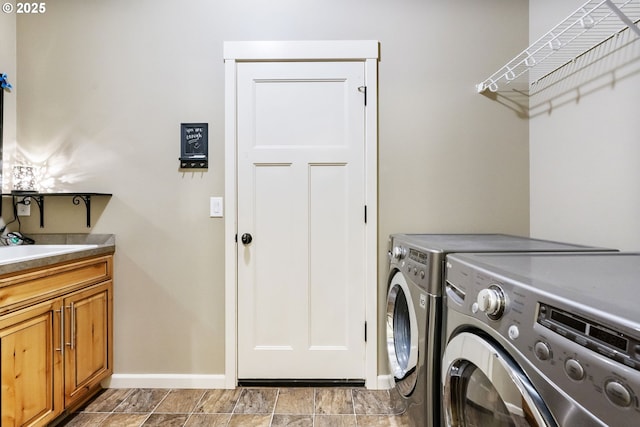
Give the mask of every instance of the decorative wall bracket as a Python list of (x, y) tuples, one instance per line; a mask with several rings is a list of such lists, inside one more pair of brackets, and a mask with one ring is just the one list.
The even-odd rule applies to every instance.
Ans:
[(86, 224), (87, 228), (90, 228), (91, 226), (90, 216), (91, 212), (91, 195), (89, 194), (80, 194), (73, 196), (72, 203), (75, 205), (79, 205), (81, 200), (85, 203), (86, 213)]
[(39, 209), (40, 213), (40, 228), (44, 228), (44, 196), (40, 195), (25, 193), (14, 193), (12, 199), (15, 213), (17, 204), (23, 204), (26, 206), (30, 206), (32, 201), (35, 201)]

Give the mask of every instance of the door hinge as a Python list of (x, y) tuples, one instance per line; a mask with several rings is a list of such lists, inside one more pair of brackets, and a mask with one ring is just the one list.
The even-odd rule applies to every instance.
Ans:
[(364, 208), (364, 222), (366, 225), (367, 221), (367, 205), (365, 205)]
[(358, 86), (358, 91), (359, 91), (364, 94), (364, 106), (368, 105), (367, 104), (367, 86), (360, 86), (359, 88)]
[(238, 241), (238, 236), (236, 232), (235, 237), (235, 243), (239, 242)]
[(367, 342), (367, 323), (365, 320), (364, 327), (364, 341)]

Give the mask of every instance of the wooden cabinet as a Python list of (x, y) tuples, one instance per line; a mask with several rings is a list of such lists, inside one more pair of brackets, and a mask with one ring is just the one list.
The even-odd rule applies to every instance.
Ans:
[(16, 274), (0, 278), (0, 374), (2, 382), (0, 414), (2, 427), (15, 426), (44, 426), (63, 413), (80, 405), (100, 389), (100, 381), (112, 374), (112, 321), (113, 307), (112, 256), (103, 256)]
[(42, 425), (54, 419), (63, 409), (62, 382), (62, 354), (60, 332), (60, 300), (38, 304), (3, 317), (0, 321), (0, 370), (2, 382), (0, 411), (2, 416), (1, 423), (2, 427), (9, 426)]
[(110, 323), (112, 316), (112, 282), (108, 282), (72, 294), (64, 299), (65, 318), (65, 336), (70, 338), (65, 344), (65, 406), (69, 407), (79, 400), (85, 400), (86, 394), (99, 385), (99, 382), (111, 373), (111, 362), (112, 358), (109, 353), (112, 349), (109, 338), (112, 330)]

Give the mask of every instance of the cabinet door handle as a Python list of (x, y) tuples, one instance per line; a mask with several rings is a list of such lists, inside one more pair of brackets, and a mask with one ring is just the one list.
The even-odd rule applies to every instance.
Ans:
[(75, 326), (76, 318), (75, 307), (73, 302), (72, 301), (68, 307), (70, 311), (70, 342), (66, 344), (73, 350), (75, 347), (75, 342), (76, 324)]
[(63, 352), (65, 343), (64, 336), (64, 307), (61, 307), (60, 310), (54, 310), (55, 312), (60, 314), (60, 343), (60, 347), (55, 349), (57, 351)]

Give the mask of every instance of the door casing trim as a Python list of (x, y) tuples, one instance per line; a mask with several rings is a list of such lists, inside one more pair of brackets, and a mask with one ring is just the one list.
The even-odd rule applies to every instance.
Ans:
[(377, 152), (378, 129), (377, 118), (377, 64), (379, 57), (379, 42), (370, 40), (351, 41), (345, 40), (326, 41), (232, 41), (224, 42), (223, 52), (225, 68), (225, 200), (224, 208), (225, 228), (225, 387), (230, 389), (237, 388), (237, 231), (237, 142), (236, 99), (236, 63), (260, 61), (326, 61), (330, 60), (361, 61), (365, 63), (365, 80), (367, 88), (367, 105), (365, 111), (365, 197), (367, 208), (367, 225), (365, 231), (365, 319), (367, 326), (367, 340), (365, 344), (365, 386), (370, 389), (386, 388), (387, 384), (378, 377), (378, 326), (377, 289), (378, 285), (377, 262), (378, 231), (377, 169), (378, 165)]

